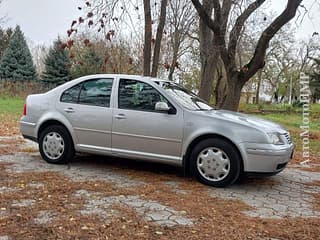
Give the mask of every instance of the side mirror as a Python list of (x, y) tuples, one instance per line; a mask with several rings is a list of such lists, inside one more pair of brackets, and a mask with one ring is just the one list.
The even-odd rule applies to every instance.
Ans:
[(170, 109), (167, 103), (163, 102), (157, 102), (155, 106), (155, 110), (157, 111), (168, 112)]

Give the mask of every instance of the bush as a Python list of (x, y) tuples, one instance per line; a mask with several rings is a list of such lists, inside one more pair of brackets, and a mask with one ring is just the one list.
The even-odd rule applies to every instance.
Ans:
[(40, 81), (33, 81), (35, 80), (26, 81), (0, 80), (0, 95), (2, 96), (15, 97), (19, 97), (24, 98), (28, 95), (33, 94), (46, 92), (54, 87), (49, 84), (44, 83)]

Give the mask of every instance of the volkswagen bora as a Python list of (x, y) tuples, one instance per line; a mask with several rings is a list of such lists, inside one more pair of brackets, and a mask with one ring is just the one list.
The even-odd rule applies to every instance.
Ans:
[(126, 75), (93, 75), (83, 77), (66, 83), (44, 94), (37, 94), (28, 96), (24, 107), (24, 114), (20, 122), (21, 131), (24, 137), (39, 143), (39, 148), (42, 158), (49, 163), (64, 163), (70, 160), (76, 152), (81, 152), (160, 162), (180, 166), (194, 174), (202, 183), (217, 187), (227, 186), (235, 182), (241, 174), (250, 174), (273, 175), (282, 171), (292, 156), (294, 147), (289, 134), (285, 129), (275, 123), (235, 112), (215, 109), (194, 94), (179, 85), (169, 81), (146, 77)]

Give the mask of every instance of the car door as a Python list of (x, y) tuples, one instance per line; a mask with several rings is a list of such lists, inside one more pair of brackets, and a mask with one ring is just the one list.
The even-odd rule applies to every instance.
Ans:
[(72, 126), (78, 141), (77, 147), (95, 151), (104, 151), (111, 152), (111, 139), (112, 117), (111, 99), (113, 83), (113, 79), (98, 78), (85, 81), (66, 90), (62, 94), (58, 106), (59, 111), (68, 119)]
[(140, 158), (162, 160), (170, 162), (181, 161), (181, 150), (183, 134), (183, 113), (181, 109), (177, 109), (173, 115), (166, 112), (159, 112), (155, 111), (155, 103), (161, 101), (167, 102), (173, 109), (175, 107), (152, 86), (146, 82), (129, 79), (120, 79), (118, 85), (116, 109), (115, 107), (113, 114), (112, 139), (112, 152), (116, 154)]

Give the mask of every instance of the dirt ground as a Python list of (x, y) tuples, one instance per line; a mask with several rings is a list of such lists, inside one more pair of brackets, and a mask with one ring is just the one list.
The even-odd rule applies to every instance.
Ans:
[(231, 187), (223, 189), (217, 189), (202, 185), (192, 178), (181, 176), (181, 169), (159, 164), (146, 163), (129, 160), (87, 155), (79, 155), (69, 165), (49, 165), (40, 158), (36, 145), (25, 141), (17, 134), (7, 134), (12, 127), (18, 133), (14, 124), (3, 124), (0, 140), (0, 239), (168, 239), (320, 239), (320, 170), (317, 156), (314, 156), (313, 165), (299, 165), (299, 152), (286, 170), (274, 177), (259, 179), (245, 179)]

